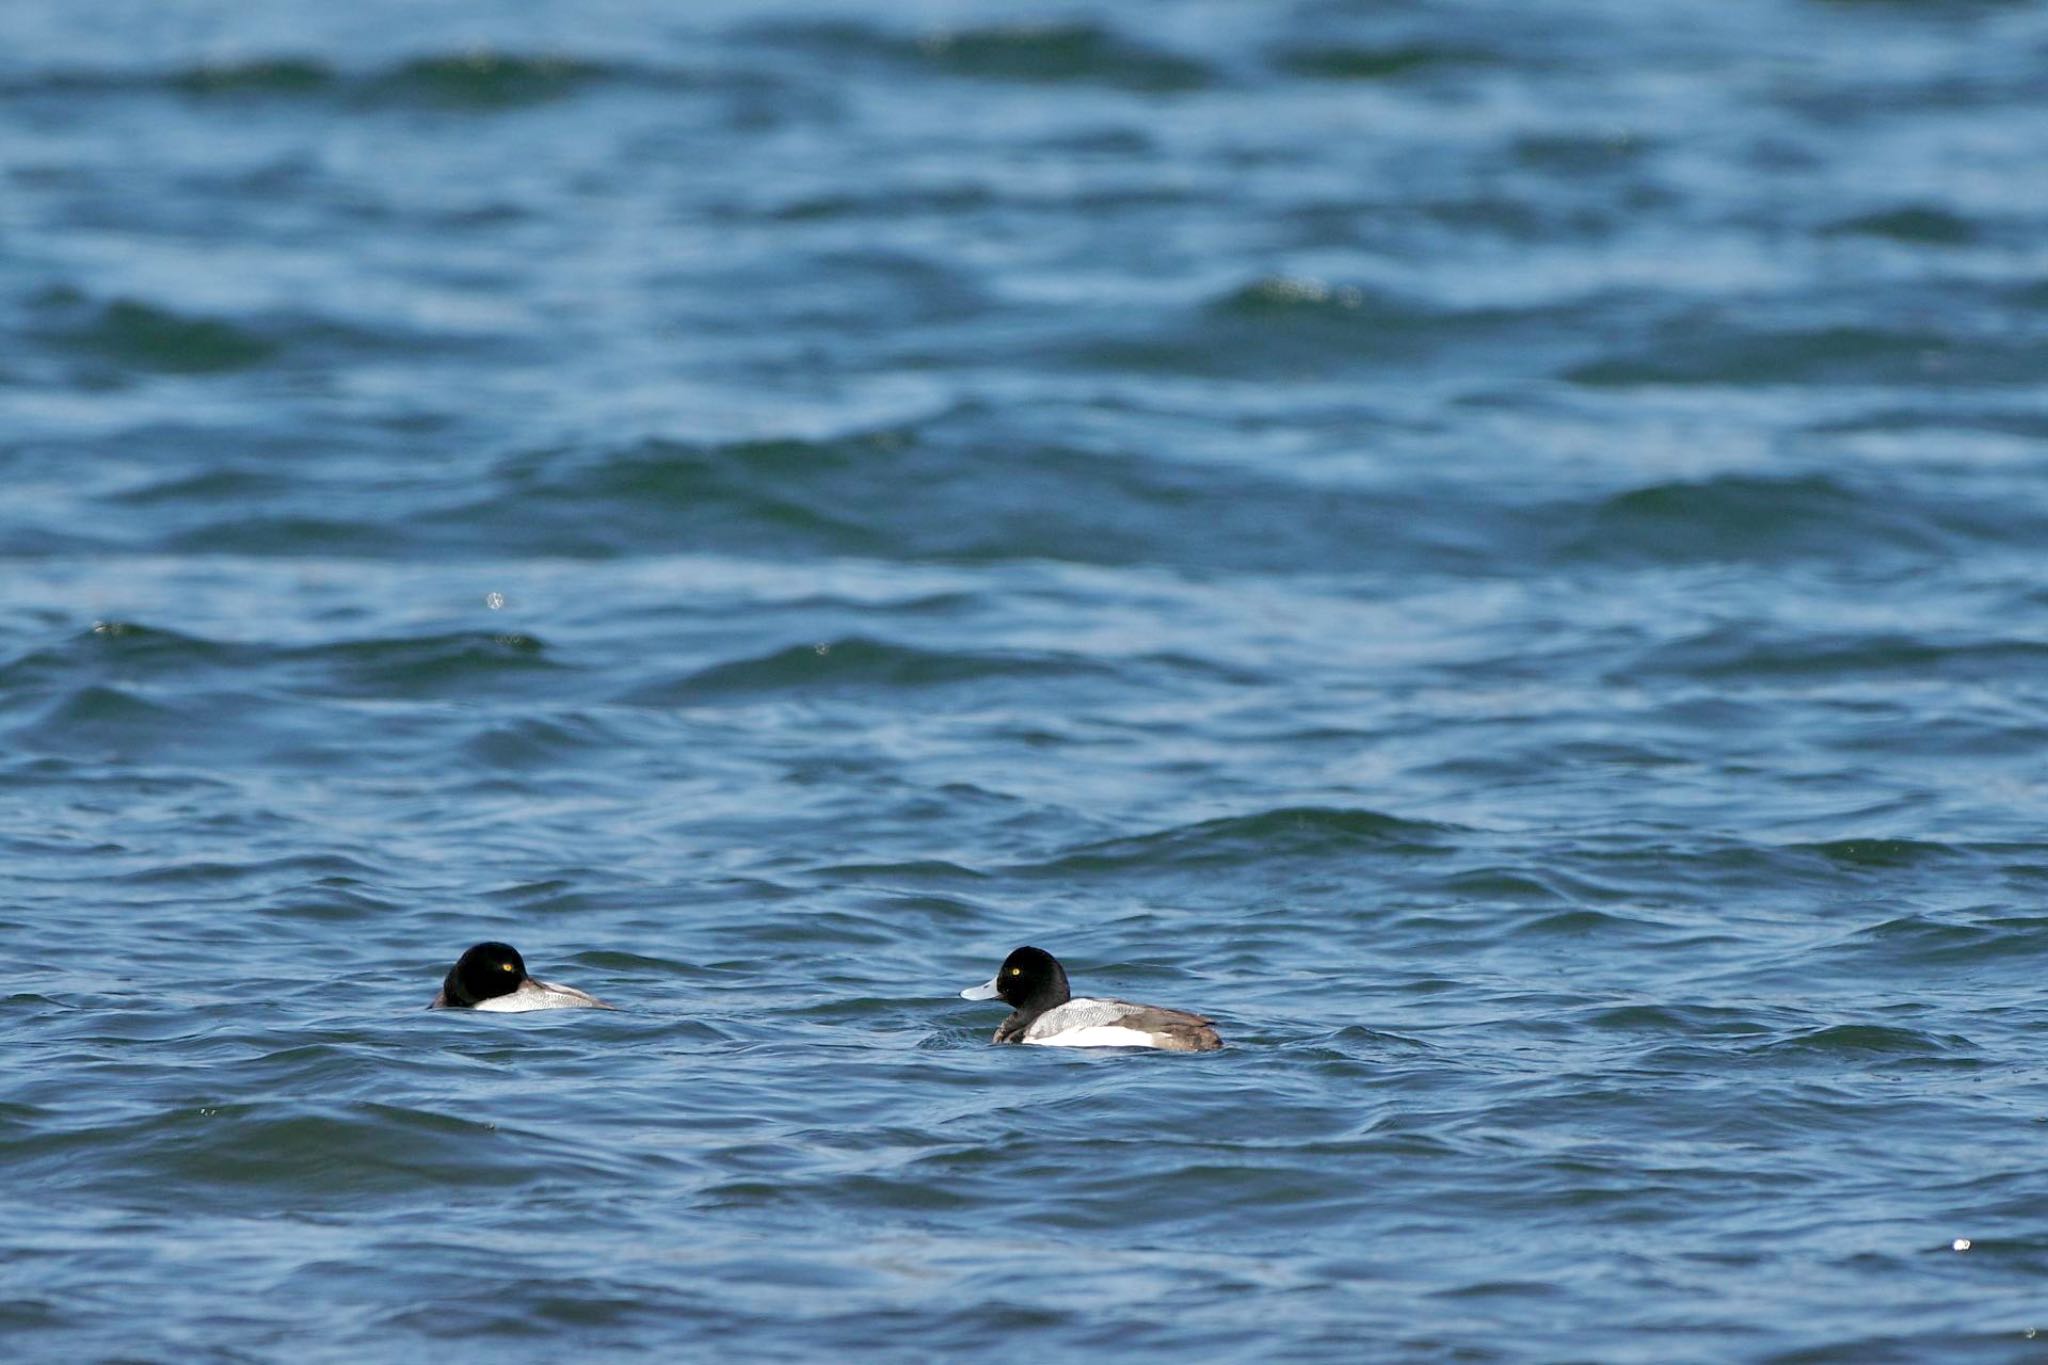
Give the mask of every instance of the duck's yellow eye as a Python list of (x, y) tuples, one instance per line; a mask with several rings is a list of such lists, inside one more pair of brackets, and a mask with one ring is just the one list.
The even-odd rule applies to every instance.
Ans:
[(1021, 975), (1022, 971), (1021, 967), (1013, 967), (1009, 969), (1009, 975), (1014, 976)]
[(499, 964), (501, 970), (510, 972), (515, 970), (514, 964), (507, 962), (503, 962)]

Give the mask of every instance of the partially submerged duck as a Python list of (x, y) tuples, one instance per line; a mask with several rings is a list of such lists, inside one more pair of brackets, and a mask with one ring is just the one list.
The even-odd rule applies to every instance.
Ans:
[(441, 988), (428, 1008), (464, 1008), (493, 1012), (519, 1012), (563, 1008), (587, 1008), (610, 1009), (614, 1007), (576, 988), (536, 979), (528, 975), (522, 956), (508, 944), (496, 941), (480, 943), (465, 951), (447, 974)]
[(1072, 997), (1064, 968), (1049, 952), (1027, 945), (1011, 952), (990, 982), (959, 992), (966, 999), (1000, 998), (1014, 1008), (995, 1032), (992, 1042), (1071, 1047), (1140, 1047), (1184, 1051), (1215, 1050), (1223, 1045), (1209, 1019), (1185, 1011), (1106, 998)]

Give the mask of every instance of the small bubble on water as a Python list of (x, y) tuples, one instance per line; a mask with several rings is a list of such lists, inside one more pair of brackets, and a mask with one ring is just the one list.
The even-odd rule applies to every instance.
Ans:
[(815, 653), (822, 657), (829, 654), (831, 647), (830, 642), (819, 642), (813, 645)]
[(1970, 1250), (1973, 1244), (1970, 1238), (1955, 1238), (1951, 1245), (1951, 1249), (1956, 1252), (1965, 1252)]
[(502, 593), (493, 591), (485, 594), (484, 601), (488, 609), (495, 611), (504, 608), (506, 599)]

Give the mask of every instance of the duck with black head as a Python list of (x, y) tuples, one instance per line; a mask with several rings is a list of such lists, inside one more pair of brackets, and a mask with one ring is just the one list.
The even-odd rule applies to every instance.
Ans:
[(478, 944), (465, 951), (444, 978), (441, 990), (427, 1008), (463, 1008), (489, 1012), (521, 1012), (562, 1008), (615, 1008), (576, 988), (529, 977), (521, 954), (508, 944), (493, 941)]
[(1064, 968), (1048, 951), (1025, 945), (1012, 951), (989, 982), (959, 992), (966, 999), (1000, 998), (1014, 1009), (993, 1034), (992, 1042), (1067, 1047), (1140, 1047), (1179, 1051), (1207, 1051), (1223, 1045), (1210, 1019), (1186, 1011), (1107, 998), (1073, 997)]

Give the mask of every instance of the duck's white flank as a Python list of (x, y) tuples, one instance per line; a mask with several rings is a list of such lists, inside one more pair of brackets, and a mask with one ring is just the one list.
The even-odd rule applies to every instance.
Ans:
[(507, 995), (491, 997), (477, 1002), (472, 1008), (484, 1012), (525, 1012), (562, 1008), (612, 1008), (595, 997), (573, 987), (529, 978)]
[(1041, 1015), (1025, 1029), (1022, 1041), (1031, 1045), (1077, 1047), (1128, 1046), (1157, 1046), (1157, 1040), (1151, 1033), (1125, 1025), (1120, 1021), (1143, 1008), (1125, 1001), (1077, 996)]
[(1027, 1045), (1058, 1047), (1158, 1047), (1158, 1040), (1154, 1035), (1141, 1030), (1112, 1025), (1100, 1025), (1077, 1029), (1071, 1029), (1049, 1036), (1033, 1036), (1036, 1028), (1027, 1031), (1023, 1041)]

